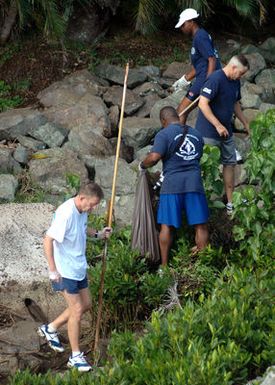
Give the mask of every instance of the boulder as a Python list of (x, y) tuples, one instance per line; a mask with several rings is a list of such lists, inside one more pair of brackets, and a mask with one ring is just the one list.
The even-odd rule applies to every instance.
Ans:
[(13, 148), (5, 147), (0, 147), (0, 172), (8, 173), (11, 172), (14, 174), (19, 174), (22, 170), (22, 169), (19, 163), (14, 159), (12, 155), (14, 151), (14, 149)]
[(263, 87), (264, 88), (264, 92), (262, 96), (262, 100), (265, 102), (270, 103), (275, 103), (275, 69), (264, 69), (261, 73), (256, 76), (255, 81), (256, 84)]
[(33, 129), (28, 130), (28, 134), (37, 140), (42, 141), (49, 147), (59, 147), (62, 145), (66, 138), (68, 134), (68, 130), (62, 127), (58, 127), (53, 123), (46, 123), (44, 125), (32, 128)]
[(26, 135), (29, 130), (38, 126), (45, 124), (47, 120), (45, 116), (37, 110), (30, 108), (23, 108), (19, 109), (14, 109), (8, 110), (0, 114), (0, 140), (7, 139), (12, 140), (17, 139), (18, 136), (22, 135)]
[(88, 93), (81, 97), (80, 97), (76, 103), (72, 103), (72, 105), (67, 107), (58, 105), (44, 110), (44, 113), (47, 117), (49, 121), (53, 123), (57, 126), (66, 128), (69, 130), (76, 129), (80, 130), (81, 128), (86, 129), (88, 128), (99, 134), (103, 134), (104, 131), (109, 129), (110, 125), (108, 117), (108, 112), (106, 107), (103, 101), (100, 97), (92, 95)]
[[(132, 90), (127, 90), (126, 94), (125, 107), (124, 113), (129, 116), (133, 115), (144, 103), (144, 100), (139, 96), (135, 95)], [(120, 107), (121, 108), (123, 89), (121, 86), (115, 86), (117, 85), (110, 87), (103, 96), (103, 98), (107, 106), (112, 106), (116, 105)]]
[[(119, 155), (122, 159), (126, 160), (127, 163), (131, 163), (133, 161), (134, 157), (134, 151), (133, 147), (126, 145), (123, 140), (121, 140), (120, 147), (120, 151)], [(113, 148), (113, 154), (116, 154), (117, 143), (118, 139), (117, 137), (114, 137), (110, 139), (109, 140)]]
[[(254, 120), (259, 113), (259, 110), (255, 109), (252, 109), (248, 108), (243, 111), (244, 114), (249, 123)], [(240, 131), (244, 130), (243, 129), (243, 126), (239, 119), (235, 118), (235, 121), (234, 121), (236, 129)]]
[[(106, 196), (106, 197), (111, 195), (114, 168), (115, 160), (115, 156), (105, 157), (91, 157), (86, 156), (84, 160), (89, 169), (93, 168), (95, 171), (95, 182), (99, 184), (102, 188)], [(132, 172), (133, 171), (129, 164), (123, 159), (119, 158), (118, 164), (118, 168), (116, 186), (116, 195), (120, 196), (121, 195), (133, 194), (135, 192), (135, 188), (137, 179), (137, 174)]]
[(275, 37), (268, 37), (259, 47), (260, 49), (262, 54), (266, 60), (272, 63), (275, 63)]
[(266, 68), (266, 64), (265, 60), (261, 54), (257, 52), (254, 53), (248, 54), (247, 53), (246, 57), (249, 63), (250, 67), (250, 69), (244, 74), (243, 78), (249, 81), (253, 81), (256, 76), (264, 69)]
[(51, 149), (42, 150), (39, 154), (38, 158), (33, 158), (29, 163), (29, 170), (32, 180), (45, 190), (54, 193), (63, 194), (68, 192), (66, 177), (69, 174), (78, 175), (81, 181), (85, 181), (88, 177), (88, 173), (83, 162), (79, 160), (75, 152), (68, 149), (60, 148), (53, 148)]
[(166, 106), (171, 106), (175, 108), (177, 108), (182, 99), (186, 94), (186, 90), (185, 89), (181, 90), (180, 90), (173, 93), (167, 97), (156, 102), (151, 111), (150, 116), (153, 119), (158, 122), (159, 122), (159, 113), (162, 108)]
[(19, 144), (16, 148), (13, 153), (13, 158), (19, 163), (25, 165), (27, 164), (29, 155), (29, 152), (27, 148)]
[(8, 201), (13, 201), (15, 196), (16, 191), (18, 186), (18, 182), (16, 178), (13, 175), (9, 174), (0, 174), (0, 202), (1, 200)]
[(275, 109), (275, 104), (267, 103), (261, 103), (259, 110), (264, 113), (271, 109)]
[(36, 151), (45, 149), (46, 148), (46, 144), (42, 141), (39, 141), (32, 138), (28, 136), (18, 135), (17, 138), (20, 144), (28, 149)]
[(150, 81), (152, 82), (146, 82), (139, 86), (133, 89), (133, 92), (138, 95), (142, 97), (152, 94), (156, 94), (160, 97), (162, 98), (168, 96), (167, 93), (167, 91), (164, 91), (162, 87), (156, 82)]
[(141, 66), (140, 65), (139, 70), (147, 75), (149, 79), (153, 79), (161, 77), (160, 76), (160, 68), (156, 66), (150, 65), (146, 66)]
[(162, 76), (165, 78), (171, 78), (175, 80), (173, 81), (177, 80), (182, 77), (185, 73), (190, 71), (191, 67), (189, 63), (176, 62), (172, 62), (172, 63), (168, 65), (167, 69), (163, 72)]
[(107, 127), (103, 132), (103, 136), (107, 137), (105, 138), (110, 138), (117, 135), (120, 116), (120, 111), (118, 106), (116, 105), (109, 107), (109, 112), (108, 117), (110, 122), (110, 126), (108, 130)]
[(82, 71), (77, 71), (70, 75), (66, 77), (61, 81), (56, 82), (52, 84), (48, 87), (42, 91), (38, 93), (38, 98), (41, 104), (45, 106), (45, 107), (49, 107), (58, 105), (63, 106), (70, 106), (75, 103), (83, 96), (86, 94), (97, 96), (101, 95), (104, 88), (101, 80), (93, 75), (87, 70), (80, 70)]
[(262, 95), (264, 91), (263, 87), (254, 83), (252, 83), (247, 81), (246, 80), (242, 86), (241, 90), (242, 94), (252, 94), (261, 96)]
[(243, 46), (242, 47), (240, 52), (245, 55), (253, 54), (256, 53), (260, 53), (261, 49), (256, 46), (252, 44), (247, 44)]
[(157, 94), (153, 93), (152, 94), (148, 94), (148, 95), (143, 97), (143, 99), (145, 102), (143, 106), (139, 109), (135, 115), (140, 118), (145, 118), (150, 116), (150, 113), (152, 108), (155, 104), (156, 102), (160, 100), (160, 98)]
[(109, 155), (113, 153), (113, 149), (107, 138), (98, 133), (87, 126), (81, 127), (77, 126), (71, 130), (68, 137), (68, 141), (64, 144), (63, 149), (69, 149), (75, 152), (80, 158), (86, 155), (98, 155), (100, 156), (105, 155)]
[(160, 128), (160, 123), (156, 123), (156, 121), (152, 119), (148, 118), (143, 118), (132, 117), (124, 119), (124, 123), (122, 132), (122, 136), (124, 140), (125, 144), (133, 147), (136, 151), (141, 148), (149, 144), (153, 138)]
[[(125, 70), (121, 67), (106, 63), (102, 63), (96, 67), (95, 72), (97, 75), (115, 84), (122, 85), (124, 84)], [(131, 89), (145, 82), (148, 77), (146, 73), (138, 69), (129, 69), (129, 71), (127, 83), (127, 87)]]
[(244, 109), (248, 108), (257, 109), (259, 108), (261, 103), (261, 99), (260, 99), (259, 95), (255, 95), (247, 93), (242, 93), (242, 97), (241, 102), (242, 106)]

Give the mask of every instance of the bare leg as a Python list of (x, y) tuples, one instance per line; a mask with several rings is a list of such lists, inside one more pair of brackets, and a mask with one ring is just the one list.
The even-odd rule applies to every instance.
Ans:
[(166, 266), (168, 262), (168, 257), (170, 249), (172, 242), (172, 226), (164, 225), (166, 224), (161, 224), (161, 230), (159, 236), (159, 240), (161, 256), (161, 261), (163, 266)]
[[(178, 114), (179, 114), (187, 108), (192, 102), (191, 100), (186, 97), (184, 97), (179, 105), (177, 109)], [(180, 120), (182, 124), (185, 124), (188, 116), (191, 111), (196, 107), (198, 103), (196, 103), (191, 107), (190, 108), (187, 112), (180, 115)]]
[(62, 326), (68, 322), (69, 316), (69, 310), (67, 307), (55, 320), (50, 323), (51, 326), (56, 330), (60, 328)]
[(203, 224), (201, 224), (195, 225), (195, 239), (196, 247), (198, 251), (201, 250), (207, 246), (209, 238), (209, 234), (207, 224), (205, 223)]
[(223, 172), (224, 186), (227, 199), (227, 202), (232, 202), (234, 187), (234, 165), (223, 165)]
[(81, 318), (84, 312), (88, 310), (90, 306), (90, 299), (89, 292), (88, 288), (82, 290), (77, 294), (71, 294), (64, 292), (63, 294), (68, 306), (69, 317), (68, 318), (68, 335), (72, 351), (80, 351), (79, 346), (79, 342), (80, 326)]

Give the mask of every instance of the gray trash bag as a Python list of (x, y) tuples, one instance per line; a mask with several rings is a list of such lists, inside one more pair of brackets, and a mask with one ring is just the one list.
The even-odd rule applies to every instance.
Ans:
[(152, 206), (149, 188), (147, 178), (145, 173), (142, 173), (139, 178), (136, 190), (135, 199), (135, 203), (132, 222), (132, 234), (131, 245), (132, 249), (139, 250), (140, 254), (148, 259), (153, 263), (159, 263), (160, 259), (159, 243), (158, 238), (158, 233), (156, 229), (156, 225)]

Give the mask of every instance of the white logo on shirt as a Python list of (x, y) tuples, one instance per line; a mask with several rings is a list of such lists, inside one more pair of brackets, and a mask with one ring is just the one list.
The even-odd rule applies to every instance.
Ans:
[[(183, 143), (176, 154), (181, 157), (185, 160), (191, 160), (195, 159), (198, 155), (198, 154), (196, 151), (195, 145), (192, 142), (188, 137), (189, 135), (187, 135)], [(189, 136), (194, 137), (197, 141), (198, 139), (192, 135)]]
[(206, 87), (204, 87), (203, 89), (203, 93), (204, 92), (210, 95), (212, 92), (212, 90)]
[(192, 47), (191, 50), (191, 55), (194, 55), (196, 52), (195, 47)]

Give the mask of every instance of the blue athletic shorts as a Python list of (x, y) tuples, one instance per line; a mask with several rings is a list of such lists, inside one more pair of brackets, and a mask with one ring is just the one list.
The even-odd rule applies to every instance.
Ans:
[(176, 228), (180, 228), (182, 224), (182, 213), (184, 209), (186, 217), (189, 225), (193, 225), (207, 223), (209, 216), (209, 211), (205, 194), (201, 193), (193, 192), (188, 193), (174, 194), (160, 194), (159, 206), (158, 209), (157, 220), (159, 224), (165, 224)]
[(60, 281), (58, 282), (52, 281), (52, 287), (54, 291), (65, 291), (70, 294), (78, 294), (80, 290), (84, 289), (88, 287), (88, 282), (87, 277), (80, 281), (66, 278), (62, 277)]

